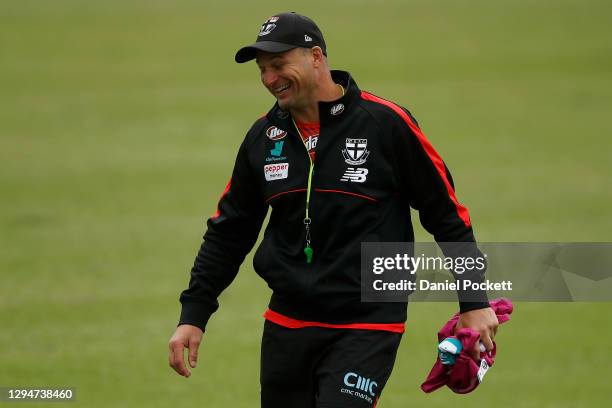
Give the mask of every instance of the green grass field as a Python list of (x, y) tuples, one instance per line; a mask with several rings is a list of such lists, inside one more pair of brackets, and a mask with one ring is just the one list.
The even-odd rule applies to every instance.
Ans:
[[(220, 311), (211, 320), (201, 349), (199, 365), (190, 379), (179, 377), (167, 365), (167, 344), (179, 315), (178, 293), (184, 288), (206, 221), (229, 177), (236, 150), (250, 124), (273, 104), (252, 64), (236, 65), (232, 58), (238, 47), (254, 40), (260, 23), (273, 13), (292, 9), (315, 18), (326, 36), (331, 66), (351, 71), (361, 87), (409, 107), (454, 174), (458, 197), (469, 207), (479, 241), (611, 241), (612, 220), (611, 157), (612, 61), (612, 2), (601, 0), (338, 1), (282, 2), (143, 1), (9, 0), (0, 2), (0, 386), (76, 387), (77, 401), (53, 406), (108, 407), (258, 407), (259, 340), (269, 291), (252, 270), (250, 256), (233, 285), (222, 295)], [(434, 360), (435, 332), (457, 306), (449, 303), (413, 304), (394, 372), (379, 407), (581, 407), (600, 407), (609, 399), (610, 353), (606, 345), (612, 334), (611, 303), (518, 303), (512, 321), (498, 332), (499, 355), (483, 386), (471, 395), (459, 396), (444, 390), (425, 396), (419, 388)], [(420, 239), (428, 237), (417, 225)]]

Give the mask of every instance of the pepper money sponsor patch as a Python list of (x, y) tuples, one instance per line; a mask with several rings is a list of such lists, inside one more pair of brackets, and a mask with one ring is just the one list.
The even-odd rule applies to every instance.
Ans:
[(270, 164), (264, 166), (264, 173), (266, 181), (272, 181), (276, 180), (285, 179), (288, 177), (288, 173), (289, 163), (278, 163), (276, 164)]

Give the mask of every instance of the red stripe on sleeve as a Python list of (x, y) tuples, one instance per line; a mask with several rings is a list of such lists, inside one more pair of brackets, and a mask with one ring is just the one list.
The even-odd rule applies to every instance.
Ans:
[(216, 213), (210, 218), (213, 219), (220, 217), (220, 207), (219, 209), (220, 203), (227, 194), (231, 186), (232, 179), (230, 177), (230, 179), (223, 192), (219, 200)]
[(390, 108), (400, 116), (406, 123), (415, 135), (430, 159), (433, 163), (437, 171), (445, 185), (450, 198), (455, 205), (458, 215), (463, 221), (466, 227), (470, 227), (471, 223), (467, 208), (458, 202), (454, 190), (447, 177), (444, 162), (440, 156), (422, 132), (405, 111), (397, 105), (393, 103), (366, 92), (362, 91), (361, 95), (362, 99), (378, 103), (386, 106)]

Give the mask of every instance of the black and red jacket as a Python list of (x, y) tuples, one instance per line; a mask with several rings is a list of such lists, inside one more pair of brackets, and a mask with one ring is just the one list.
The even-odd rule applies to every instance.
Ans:
[[(319, 102), (320, 130), (311, 180), (309, 210), (310, 242), (313, 252), (312, 262), (307, 264), (304, 252), (306, 237), (304, 221), (310, 164), (309, 155), (289, 113), (281, 110), (277, 104), (251, 127), (239, 149), (231, 179), (219, 202), (217, 213), (208, 220), (206, 234), (192, 269), (189, 286), (181, 295), (182, 311), (179, 324), (192, 324), (204, 329), (210, 316), (218, 307), (217, 297), (231, 283), (246, 255), (253, 248), (269, 206), (272, 210), (263, 239), (254, 256), (253, 267), (273, 291), (269, 306), (273, 314), (301, 321), (335, 324), (374, 323), (403, 323), (406, 318), (406, 303), (361, 303), (360, 252), (362, 242), (412, 242), (414, 237), (409, 208), (418, 210), (422, 225), (440, 242), (475, 242), (467, 209), (457, 201), (450, 173), (440, 157), (419, 129), (417, 122), (406, 109), (359, 89), (348, 72), (332, 71), (332, 79), (346, 88), (346, 94), (334, 102)], [(486, 296), (483, 292), (481, 302), (461, 303), (461, 311), (487, 307)]]

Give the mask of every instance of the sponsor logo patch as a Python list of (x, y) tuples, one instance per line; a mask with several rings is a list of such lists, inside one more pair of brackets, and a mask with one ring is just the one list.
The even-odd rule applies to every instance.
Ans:
[(275, 144), (274, 148), (270, 150), (270, 154), (275, 157), (279, 157), (281, 156), (284, 143), (284, 141), (276, 141)]
[(304, 142), (304, 143), (308, 151), (315, 149), (318, 141), (319, 136), (314, 136), (310, 135)]
[(282, 156), (282, 151), (284, 143), (284, 141), (280, 140), (282, 141), (275, 141), (274, 144), (274, 148), (270, 150), (270, 156), (265, 159), (266, 162), (271, 162), (288, 160), (286, 156)]
[(345, 172), (340, 181), (347, 182), (352, 182), (361, 183), (365, 182), (369, 171), (367, 168), (355, 168), (349, 167)]
[(281, 156), (277, 157), (266, 157), (265, 161), (268, 162), (272, 162), (285, 161), (287, 160), (287, 156)]
[(344, 385), (340, 390), (341, 393), (351, 395), (357, 398), (363, 399), (371, 404), (376, 393), (378, 386), (377, 382), (369, 378), (366, 378), (354, 372), (347, 372), (344, 377)]
[(272, 181), (276, 180), (285, 179), (288, 177), (288, 173), (289, 163), (278, 163), (276, 164), (269, 164), (264, 166), (264, 173), (266, 181)]
[(340, 115), (344, 110), (344, 104), (340, 103), (339, 104), (333, 105), (331, 109), (330, 110), (331, 115), (335, 115), (333, 116)]
[(287, 132), (274, 126), (270, 126), (266, 131), (266, 134), (269, 139), (275, 141), (283, 139), (287, 134)]
[(304, 41), (307, 42), (311, 42), (312, 40), (313, 39), (309, 36), (305, 34), (304, 37)]
[(272, 162), (283, 161), (287, 160), (287, 157), (285, 156), (281, 156), (279, 157), (268, 157), (264, 160), (267, 162)]
[(345, 149), (341, 150), (346, 163), (352, 165), (360, 165), (365, 163), (370, 153), (367, 149), (367, 139), (357, 139), (347, 138), (345, 141)]

